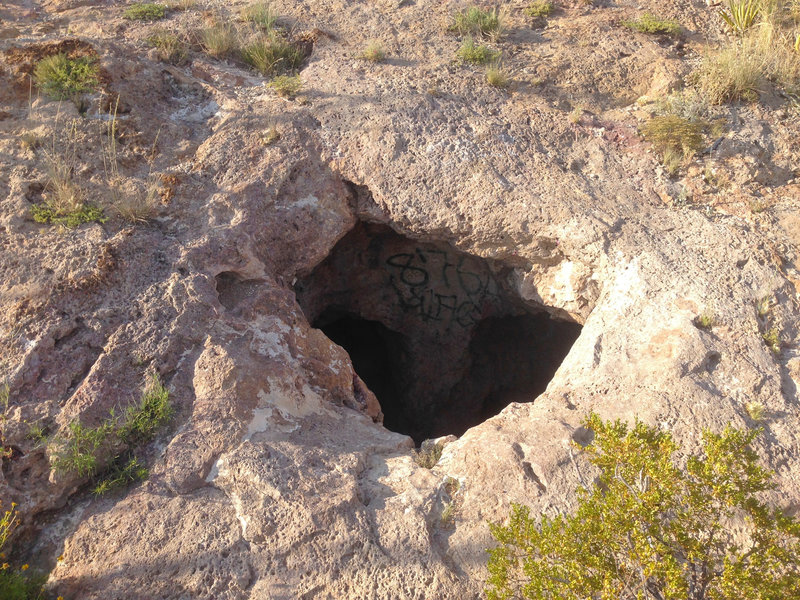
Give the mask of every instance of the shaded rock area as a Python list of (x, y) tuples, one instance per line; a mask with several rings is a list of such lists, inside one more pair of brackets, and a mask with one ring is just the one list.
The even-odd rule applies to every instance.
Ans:
[(356, 371), (378, 397), (387, 429), (410, 435), (419, 444), (425, 439), (453, 434), (458, 435), (496, 414), (512, 401), (527, 401), (542, 393), (581, 330), (577, 324), (548, 316), (543, 306), (524, 301), (505, 282), (512, 269), (460, 252), (445, 244), (427, 244), (402, 237), (385, 226), (359, 223), (334, 247), (326, 260), (294, 285), (298, 301), (310, 323), (347, 350)]
[[(577, 488), (594, 475), (572, 442), (587, 442), (582, 422), (588, 412), (669, 429), (684, 455), (697, 447), (704, 429), (763, 426), (756, 450), (777, 478), (770, 501), (796, 514), (800, 508), (799, 288), (800, 124), (793, 101), (764, 80), (759, 101), (707, 108), (726, 130), (671, 176), (638, 131), (668, 94), (690, 84), (689, 74), (711, 45), (727, 40), (716, 6), (685, 0), (560, 1), (545, 26), (529, 22), (522, 2), (509, 2), (507, 29), (495, 42), (513, 79), (508, 90), (488, 86), (484, 71), (454, 59), (462, 39), (447, 28), (454, 11), (467, 4), (448, 0), (274, 0), (279, 27), (308, 54), (299, 71), (304, 89), (293, 99), (281, 97), (237, 55), (214, 57), (203, 51), (198, 32), (216, 20), (244, 28), (241, 2), (214, 0), (171, 10), (159, 23), (124, 20), (125, 2), (82, 0), (13, 0), (0, 4), (0, 381), (9, 387), (3, 408), (0, 502), (17, 502), (21, 521), (10, 542), (9, 559), (49, 573), (48, 595), (91, 600), (146, 598), (213, 600), (310, 599), (481, 599), (486, 578), (487, 522), (505, 518), (513, 501), (550, 516), (574, 508)], [(137, 403), (146, 384), (156, 373), (168, 388), (175, 412), (169, 424), (138, 450), (150, 475), (116, 494), (94, 496), (95, 477), (52, 471), (57, 442), (75, 423), (96, 428)], [(30, 81), (35, 61), (60, 49), (99, 61), (100, 84), (78, 102), (49, 100)], [(47, 197), (53, 155), (68, 159), (68, 171), (86, 200), (102, 208), (107, 219), (70, 229), (36, 222), (31, 211)], [(685, 31), (675, 40), (635, 33), (620, 24), (646, 11), (681, 21)], [(163, 62), (147, 40), (160, 26), (186, 40), (185, 58)], [(111, 189), (151, 196), (152, 215), (126, 219)], [(441, 459), (429, 470), (414, 461), (415, 444), (447, 433)], [(358, 57), (374, 38), (386, 49), (386, 61), (372, 64)], [(109, 136), (114, 140), (118, 174), (109, 177)], [(712, 327), (697, 327), (700, 315), (712, 315)], [(113, 459), (107, 447), (99, 458), (101, 469)]]

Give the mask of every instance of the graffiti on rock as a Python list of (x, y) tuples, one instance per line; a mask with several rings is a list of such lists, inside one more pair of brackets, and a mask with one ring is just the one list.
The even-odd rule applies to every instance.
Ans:
[(390, 270), (390, 282), (397, 295), (400, 306), (405, 311), (416, 315), (425, 321), (442, 322), (448, 326), (454, 323), (462, 327), (471, 327), (491, 313), (494, 306), (500, 299), (496, 282), (488, 270), (466, 256), (461, 256), (452, 259), (446, 251), (416, 248), (414, 252), (400, 253), (391, 256), (385, 261)]

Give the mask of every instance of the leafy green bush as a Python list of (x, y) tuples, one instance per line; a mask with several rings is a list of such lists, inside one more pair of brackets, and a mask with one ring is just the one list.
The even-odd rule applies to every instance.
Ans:
[(627, 27), (636, 31), (643, 33), (662, 35), (678, 35), (681, 29), (679, 24), (674, 21), (662, 19), (650, 13), (645, 13), (639, 19), (622, 21), (623, 26)]
[(34, 70), (34, 80), (37, 86), (48, 96), (57, 100), (73, 99), (84, 93), (94, 90), (99, 83), (98, 72), (98, 67), (94, 59), (89, 57), (69, 58), (66, 54), (61, 53), (38, 60)]
[(130, 20), (149, 21), (154, 21), (162, 19), (166, 16), (167, 8), (165, 5), (154, 3), (134, 3), (127, 8), (123, 13), (123, 18)]
[(464, 62), (475, 64), (484, 64), (496, 61), (500, 58), (501, 53), (481, 44), (476, 44), (471, 36), (466, 36), (456, 54), (457, 57)]
[(761, 430), (740, 431), (728, 426), (720, 435), (704, 431), (701, 457), (691, 456), (685, 464), (672, 458), (678, 448), (670, 435), (637, 421), (631, 430), (622, 422), (605, 423), (593, 413), (585, 423), (595, 434), (594, 442), (585, 448), (589, 461), (600, 470), (597, 486), (592, 491), (580, 490), (576, 514), (535, 520), (526, 506), (514, 505), (508, 524), (490, 524), (491, 532), (500, 545), (489, 551), (488, 599), (503, 600), (511, 598), (577, 600), (780, 600), (800, 597), (800, 523), (779, 509), (771, 508), (758, 499), (759, 493), (773, 488), (772, 473), (758, 465), (758, 457), (750, 445)]
[(476, 6), (472, 6), (454, 14), (450, 29), (462, 35), (468, 34), (475, 35), (480, 35), (492, 37), (498, 37), (502, 32), (504, 28), (505, 12), (497, 9), (488, 10), (484, 10)]

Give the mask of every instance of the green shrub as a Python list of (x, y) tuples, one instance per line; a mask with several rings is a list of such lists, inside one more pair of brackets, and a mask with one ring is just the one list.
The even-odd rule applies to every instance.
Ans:
[(242, 19), (247, 22), (251, 22), (265, 30), (272, 30), (275, 25), (277, 17), (276, 13), (270, 7), (269, 3), (265, 2), (257, 2), (246, 7), (241, 11)]
[(154, 21), (162, 19), (166, 16), (167, 8), (165, 5), (154, 3), (134, 3), (127, 8), (123, 13), (123, 18), (130, 20), (149, 21)]
[(89, 57), (69, 58), (66, 54), (61, 53), (39, 60), (34, 69), (34, 80), (38, 87), (48, 96), (57, 100), (73, 99), (96, 88), (99, 83), (98, 72), (98, 67), (94, 59)]
[(122, 423), (117, 431), (117, 435), (123, 442), (133, 445), (148, 442), (153, 438), (160, 427), (168, 422), (172, 415), (173, 410), (169, 401), (169, 392), (158, 376), (154, 374), (145, 389), (138, 404), (128, 407), (124, 415)]
[(304, 58), (301, 51), (281, 36), (274, 34), (261, 36), (247, 45), (242, 49), (242, 59), (249, 65), (264, 76), (278, 75), (295, 70), (301, 65)]
[(715, 324), (715, 319), (713, 315), (709, 312), (704, 312), (695, 318), (694, 323), (699, 329), (707, 330), (711, 330)]
[(636, 31), (643, 33), (662, 35), (679, 35), (681, 28), (678, 22), (662, 19), (650, 13), (645, 13), (638, 19), (632, 21), (628, 20), (622, 21), (623, 26), (627, 27)]
[(93, 222), (103, 223), (107, 220), (101, 208), (90, 204), (82, 204), (78, 207), (74, 209), (65, 211), (58, 211), (45, 204), (43, 205), (32, 205), (31, 210), (34, 221), (45, 224), (54, 224), (64, 226), (68, 228), (75, 228), (83, 224)]
[(68, 425), (69, 433), (66, 439), (61, 439), (57, 441), (58, 448), (51, 460), (51, 466), (56, 473), (76, 473), (80, 476), (93, 475), (97, 469), (99, 454), (114, 431), (114, 422), (107, 421), (95, 428), (83, 426), (79, 421), (74, 421)]
[(93, 493), (98, 496), (121, 490), (125, 488), (132, 483), (146, 480), (149, 473), (148, 469), (136, 457), (132, 457), (125, 461), (121, 464), (116, 461), (102, 479), (93, 489)]
[(472, 6), (454, 14), (450, 29), (460, 34), (480, 35), (492, 37), (498, 37), (504, 29), (505, 11), (496, 9), (488, 10), (484, 10), (476, 6)]
[(484, 64), (496, 61), (500, 58), (501, 53), (481, 44), (476, 44), (471, 36), (466, 36), (456, 54), (461, 61), (473, 64)]
[(757, 47), (748, 41), (740, 41), (729, 46), (707, 53), (692, 76), (700, 91), (712, 105), (736, 100), (753, 101), (758, 100), (758, 90), (768, 68), (767, 60)]
[(771, 351), (776, 355), (779, 355), (781, 351), (781, 342), (778, 330), (774, 327), (772, 327), (761, 335), (762, 337)]
[(728, 13), (724, 10), (718, 11), (721, 17), (733, 32), (740, 35), (755, 24), (761, 12), (761, 0), (728, 0)]
[(549, 16), (552, 12), (554, 8), (553, 3), (548, 0), (537, 0), (524, 9), (524, 14), (529, 17), (534, 18), (544, 18)]
[[(678, 448), (670, 435), (637, 421), (631, 430), (622, 422), (604, 423), (593, 413), (585, 423), (595, 434), (594, 442), (585, 449), (591, 463), (600, 470), (597, 484), (591, 491), (580, 490), (576, 513), (535, 520), (526, 506), (514, 505), (508, 524), (490, 524), (491, 533), (500, 545), (490, 550), (487, 596), (491, 600), (515, 598), (559, 600), (713, 600), (779, 600), (800, 597), (800, 522), (758, 500), (761, 492), (773, 489), (772, 473), (758, 465), (758, 457), (750, 445), (761, 430), (741, 431), (728, 427), (720, 434), (703, 432), (702, 457), (692, 456), (686, 462), (673, 459)], [(748, 541), (740, 546), (739, 535)]]
[(187, 51), (186, 44), (175, 34), (164, 29), (156, 29), (147, 38), (146, 42), (157, 50), (159, 59), (165, 62), (178, 65), (184, 62), (187, 56)]
[(302, 88), (302, 81), (299, 75), (281, 75), (274, 78), (268, 85), (271, 88), (280, 96), (290, 98), (296, 96)]

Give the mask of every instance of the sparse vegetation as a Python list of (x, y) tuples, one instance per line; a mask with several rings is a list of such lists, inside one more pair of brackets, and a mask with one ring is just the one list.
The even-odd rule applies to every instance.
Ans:
[(121, 490), (133, 483), (146, 480), (149, 473), (147, 468), (135, 457), (131, 457), (121, 464), (114, 463), (107, 474), (93, 489), (93, 493), (98, 496)]
[(302, 81), (299, 75), (281, 75), (275, 78), (267, 85), (271, 88), (280, 96), (288, 98), (292, 98), (298, 94), (302, 88)]
[(714, 317), (712, 313), (706, 311), (700, 315), (696, 317), (694, 322), (697, 327), (704, 330), (711, 330), (716, 322)]
[(79, 476), (93, 476), (102, 468), (105, 477), (96, 485), (95, 492), (100, 493), (114, 489), (121, 484), (138, 480), (146, 476), (146, 469), (131, 453), (124, 459), (103, 460), (102, 455), (107, 454), (113, 456), (116, 451), (127, 446), (129, 450), (152, 440), (159, 428), (168, 422), (172, 414), (168, 391), (157, 376), (153, 376), (148, 383), (138, 403), (127, 408), (121, 420), (113, 413), (97, 427), (87, 427), (77, 421), (69, 423), (67, 437), (56, 437), (51, 443), (51, 466), (55, 472), (63, 474), (75, 473)]
[(113, 433), (115, 426), (111, 419), (95, 427), (87, 427), (77, 421), (70, 423), (68, 427), (69, 432), (66, 438), (61, 438), (56, 441), (56, 447), (51, 460), (51, 466), (55, 472), (64, 474), (73, 472), (80, 476), (90, 476), (94, 474), (98, 466), (99, 454), (109, 437)]
[(420, 451), (414, 450), (414, 459), (417, 465), (423, 468), (432, 469), (438, 462), (442, 454), (444, 446), (442, 443), (434, 443), (429, 440), (427, 440), (421, 444)]
[(524, 14), (529, 17), (534, 18), (544, 18), (550, 16), (554, 8), (553, 3), (549, 0), (536, 0), (524, 9)]
[(370, 62), (377, 63), (382, 62), (385, 58), (385, 52), (380, 42), (374, 41), (370, 43), (359, 57)]
[(762, 336), (768, 347), (775, 355), (779, 355), (781, 351), (781, 342), (779, 332), (776, 327), (772, 327), (762, 334)]
[(176, 34), (164, 29), (156, 29), (147, 37), (147, 43), (157, 49), (159, 59), (165, 62), (173, 64), (180, 64), (184, 62), (187, 56), (187, 50), (186, 45), (182, 39)]
[(640, 18), (633, 20), (626, 20), (622, 21), (622, 25), (635, 31), (643, 33), (658, 35), (670, 35), (674, 36), (679, 34), (681, 30), (680, 24), (674, 21), (662, 19), (651, 13), (644, 13)]
[(461, 61), (477, 65), (490, 63), (496, 61), (500, 58), (501, 53), (492, 49), (485, 45), (477, 44), (471, 36), (467, 36), (458, 50), (456, 55)]
[(169, 392), (156, 374), (150, 380), (142, 395), (139, 404), (128, 407), (125, 413), (122, 423), (117, 430), (117, 437), (127, 444), (134, 445), (148, 442), (154, 437), (158, 429), (169, 421), (172, 415), (172, 408), (169, 401)]
[(444, 504), (442, 511), (440, 515), (440, 526), (445, 529), (453, 527), (455, 523), (456, 504), (453, 500)]
[(756, 309), (758, 317), (762, 319), (766, 318), (769, 314), (771, 309), (773, 298), (770, 296), (766, 296), (759, 298), (756, 302)]
[(741, 35), (756, 23), (761, 11), (761, 0), (728, 0), (728, 9), (719, 11), (720, 16), (734, 33)]
[(218, 58), (223, 58), (235, 54), (239, 48), (239, 39), (236, 31), (232, 25), (222, 22), (218, 22), (202, 30), (199, 35), (200, 39), (200, 43), (205, 52), (211, 56)]
[[(43, 586), (46, 580), (46, 576), (30, 573), (29, 565), (25, 564), (18, 568), (14, 568), (8, 563), (3, 560), (0, 565), (0, 597), (4, 600), (41, 600), (45, 599)], [(6, 510), (0, 518), (0, 558), (5, 558), (5, 544), (19, 521), (16, 510), (17, 504), (12, 502), (10, 510)]]
[(304, 57), (300, 50), (281, 36), (276, 34), (262, 35), (251, 41), (242, 49), (242, 58), (249, 65), (264, 76), (280, 75), (297, 69), (302, 63)]
[(693, 157), (703, 146), (702, 124), (692, 121), (676, 115), (664, 115), (654, 117), (642, 127), (641, 132), (645, 139), (652, 143), (655, 150), (661, 155), (664, 165), (671, 174), (677, 172), (678, 168)]
[(61, 53), (38, 60), (34, 70), (34, 80), (37, 86), (48, 96), (57, 100), (75, 99), (83, 94), (94, 90), (99, 83), (98, 72), (98, 67), (94, 59), (89, 57), (69, 58), (66, 54)]
[(510, 83), (510, 79), (508, 73), (504, 70), (500, 64), (496, 63), (487, 67), (485, 75), (487, 82), (490, 86), (501, 89), (507, 89)]
[(755, 401), (750, 401), (745, 404), (745, 408), (749, 416), (753, 421), (758, 422), (763, 420), (766, 412), (765, 407), (762, 403)]
[(454, 14), (450, 29), (462, 35), (479, 35), (492, 38), (496, 38), (500, 36), (504, 28), (506, 14), (505, 10), (501, 9), (484, 10), (476, 6), (471, 6), (461, 11)]
[(771, 472), (761, 467), (751, 444), (761, 430), (740, 431), (729, 426), (721, 433), (703, 432), (702, 456), (690, 456), (687, 462), (672, 459), (678, 449), (670, 434), (637, 421), (631, 430), (621, 421), (604, 422), (593, 413), (584, 424), (596, 434), (593, 443), (584, 449), (590, 462), (600, 471), (597, 485), (591, 490), (581, 489), (575, 514), (535, 519), (528, 508), (514, 504), (508, 522), (489, 525), (499, 546), (490, 550), (487, 598), (497, 600), (514, 598), (579, 600), (590, 599), (732, 600), (800, 597), (800, 523), (779, 509), (769, 507), (758, 498), (761, 492), (774, 488)]
[(241, 16), (244, 21), (253, 23), (264, 30), (269, 31), (274, 28), (277, 19), (277, 15), (271, 8), (268, 2), (258, 2), (245, 7), (242, 11)]
[(167, 12), (167, 8), (164, 4), (149, 3), (135, 3), (129, 6), (123, 13), (123, 18), (130, 20), (149, 21), (154, 21), (159, 20), (165, 17)]
[(797, 27), (785, 5), (773, 2), (769, 6), (756, 3), (760, 8), (757, 26), (752, 24), (739, 30), (739, 38), (733, 42), (716, 50), (708, 52), (693, 76), (693, 80), (704, 96), (713, 104), (741, 100), (751, 102), (757, 100), (766, 83), (770, 82), (791, 94), (800, 86), (800, 58), (793, 45), (798, 34)]

